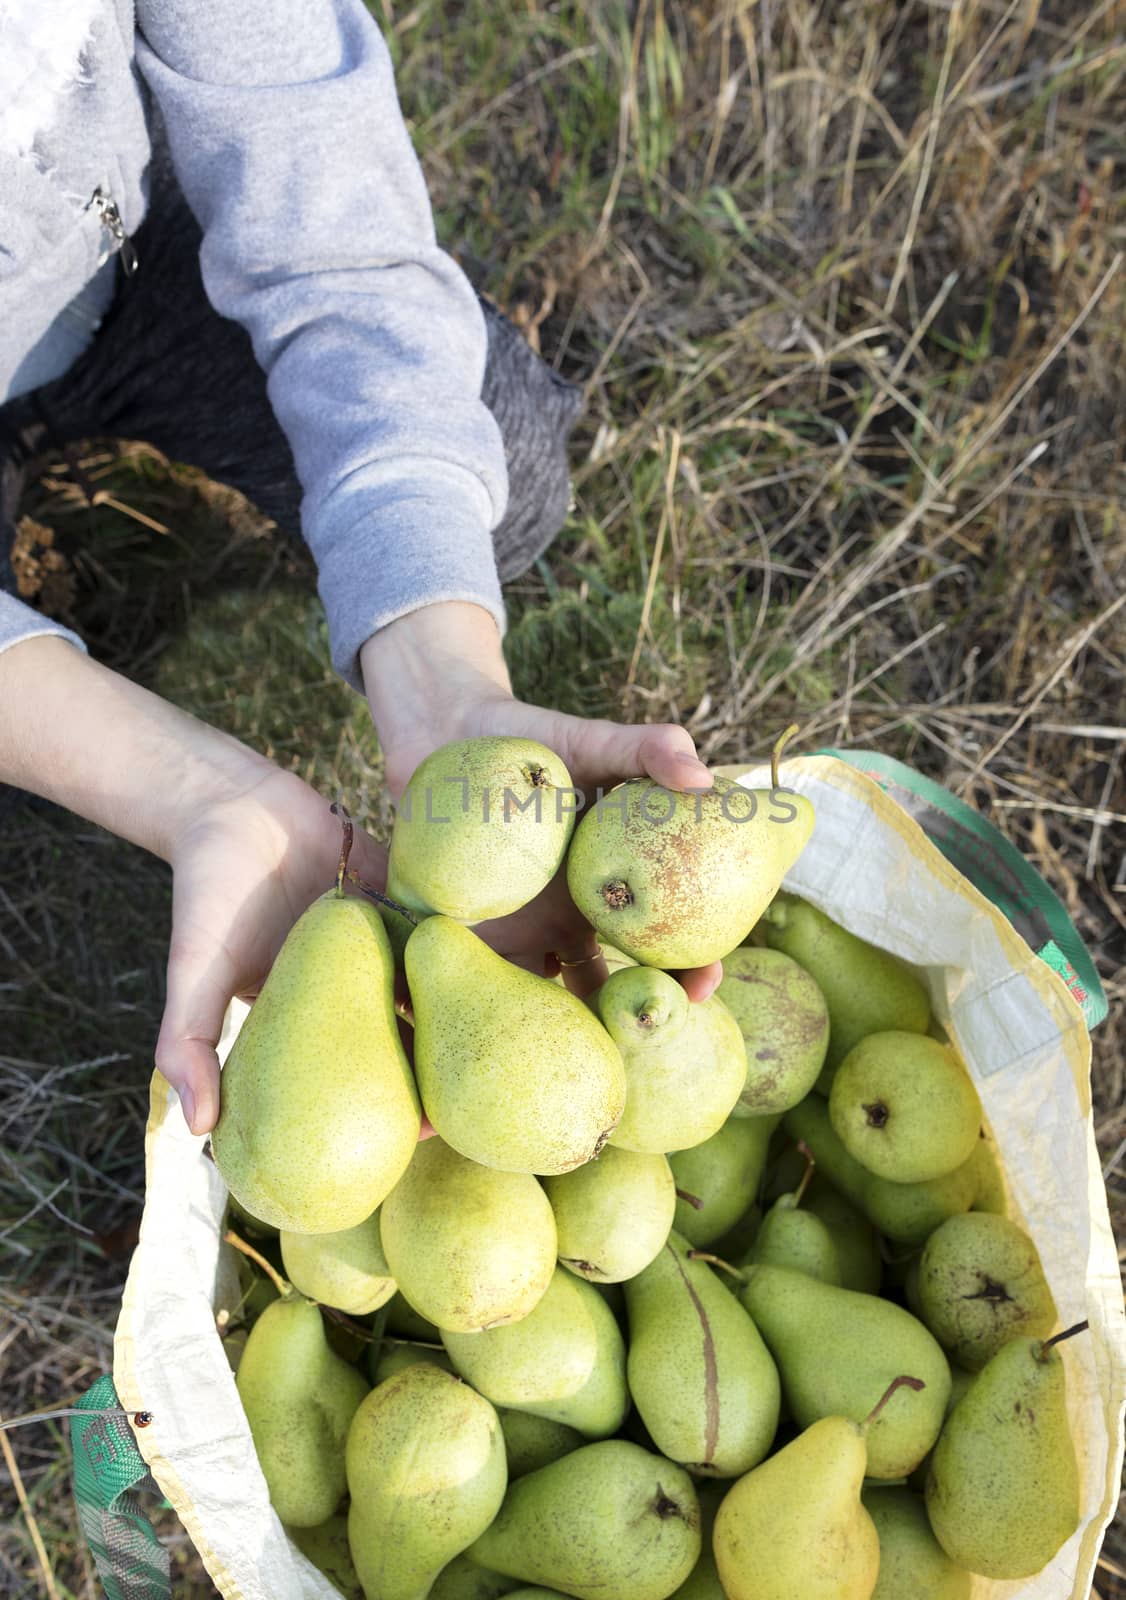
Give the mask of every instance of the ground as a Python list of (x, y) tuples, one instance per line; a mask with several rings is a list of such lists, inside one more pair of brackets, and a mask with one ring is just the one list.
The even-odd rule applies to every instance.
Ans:
[[(508, 656), (519, 693), (572, 711), (685, 722), (710, 762), (759, 757), (793, 720), (803, 749), (836, 744), (880, 750), (914, 764), (980, 808), (1028, 856), (1063, 900), (1100, 968), (1112, 1011), (1094, 1037), (1095, 1122), (1120, 1238), (1126, 1230), (1124, 953), (1126, 949), (1126, 603), (1123, 447), (1126, 420), (1125, 40), (1112, 0), (716, 0), (391, 2), (373, 8), (393, 45), (403, 102), (430, 182), (445, 244), (560, 371), (585, 386), (588, 407), (574, 439), (574, 512), (546, 559), (509, 590)], [(67, 1403), (110, 1365), (111, 1336), (142, 1194), (141, 1138), (169, 925), (167, 869), (72, 817), (8, 796), (0, 816), (0, 1341), (6, 1414)], [(28, 597), (82, 629), (96, 654), (255, 745), (372, 820), (379, 815), (379, 751), (364, 707), (332, 675), (308, 560), (231, 494), (140, 446), (92, 442), (69, 460), (49, 459), (24, 505), (19, 571)], [(0, 1588), (9, 1596), (96, 1594), (77, 1530), (58, 1424), (8, 1434), (28, 1506), (0, 1517)], [(182, 1597), (212, 1594), (183, 1537), (167, 1522)], [(1125, 1595), (1126, 1539), (1112, 1530), (1096, 1592)]]

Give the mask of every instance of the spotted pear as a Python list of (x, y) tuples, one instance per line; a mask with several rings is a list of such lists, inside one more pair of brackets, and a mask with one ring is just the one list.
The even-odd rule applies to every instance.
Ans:
[(220, 1115), (210, 1142), (216, 1165), (235, 1198), (262, 1221), (295, 1233), (335, 1233), (361, 1223), (373, 1213), (407, 1168), (420, 1132), (420, 1111), (415, 1084), (397, 1030), (392, 994), (393, 962), (388, 938), (378, 912), (364, 900), (333, 889), (311, 904), (293, 925), (235, 1041), (222, 1074)]
[(345, 1492), (344, 1445), (353, 1416), (369, 1390), (362, 1376), (328, 1347), (319, 1307), (292, 1292), (274, 1301), (259, 1317), (249, 1335), (235, 1379), (271, 1501), (281, 1520), (291, 1528), (313, 1528), (334, 1515)]
[(742, 1118), (732, 1115), (716, 1133), (699, 1145), (673, 1153), (669, 1158), (677, 1193), (674, 1227), (693, 1246), (710, 1245), (729, 1231), (744, 1216), (753, 1203), (758, 1190), (776, 1117)]
[(905, 1487), (868, 1487), (862, 1491), (862, 1502), (876, 1527), (880, 1551), (879, 1574), (871, 1600), (959, 1600), (971, 1600), (972, 1576), (947, 1556), (933, 1535), (922, 1498)]
[(835, 1132), (849, 1153), (870, 1172), (897, 1183), (925, 1182), (945, 1176), (976, 1154), (982, 1113), (978, 1094), (962, 1062), (950, 1047), (912, 1032), (890, 1031), (870, 1035), (855, 1046), (837, 1067), (829, 1098), (830, 1119)]
[(802, 1099), (813, 1088), (824, 1065), (829, 1039), (829, 1012), (817, 983), (798, 963), (780, 951), (761, 947), (741, 946), (722, 957), (724, 976), (717, 993), (734, 1017), (743, 1036), (746, 1054), (746, 1078), (735, 1113), (757, 1116), (784, 1112)]
[(812, 976), (824, 996), (830, 1019), (830, 1036), (826, 1062), (817, 1086), (827, 1095), (837, 1067), (851, 1049), (869, 1034), (896, 1029), (925, 1035), (931, 1020), (930, 999), (920, 978), (898, 959), (846, 930), (814, 906), (789, 893), (779, 893), (764, 914), (762, 926), (767, 945), (792, 957)]
[(947, 1220), (929, 1237), (921, 1256), (918, 1287), (919, 1314), (954, 1361), (969, 1371), (979, 1371), (1011, 1338), (1023, 1336), (1046, 1337), (1056, 1322), (1056, 1308), (1033, 1240), (1008, 1218), (985, 1212), (970, 1212)]
[(494, 1407), (469, 1387), (435, 1366), (419, 1363), (372, 1390), (356, 1414), (347, 1437), (346, 1466), (350, 1497), (349, 1538), (352, 1554), (367, 1600), (425, 1600), (438, 1573), (489, 1526), (504, 1499), (507, 1475), (503, 1438)]
[(570, 839), (579, 798), (563, 760), (537, 741), (503, 736), (486, 736), (448, 743), (426, 757), (411, 776), (396, 812), (389, 851), (387, 897), (424, 916), (435, 913), (469, 925), (515, 912), (536, 897), (559, 871)]
[(628, 1408), (625, 1344), (613, 1314), (594, 1286), (558, 1267), (546, 1291), (531, 1312), (518, 1321), (482, 1332), (443, 1334), (443, 1342), (458, 1374), (496, 1405), (519, 1408), (570, 1426), (590, 1438), (608, 1437), (619, 1429)]
[(508, 1407), (496, 1407), (504, 1436), (509, 1483), (557, 1460), (588, 1442), (577, 1429), (530, 1412)]
[(555, 1215), (560, 1263), (570, 1272), (594, 1282), (621, 1282), (642, 1270), (660, 1250), (672, 1226), (676, 1203), (676, 1187), (670, 1165), (664, 1154), (640, 1153), (610, 1145), (605, 1146), (598, 1158), (566, 1174), (544, 1178), (543, 1185)]
[(815, 1213), (801, 1208), (814, 1172), (814, 1164), (810, 1159), (805, 1173), (794, 1191), (779, 1197), (764, 1217), (755, 1239), (739, 1265), (772, 1264), (803, 1272), (828, 1284), (841, 1285), (841, 1269), (835, 1241), (824, 1223)]
[(521, 1579), (526, 1584), (553, 1585), (576, 1600), (666, 1600), (692, 1571), (701, 1549), (699, 1506), (691, 1478), (683, 1469), (627, 1440), (614, 1439), (587, 1445), (511, 1484), (497, 1518), (469, 1550), (470, 1557), (488, 1569)]
[(567, 860), (567, 885), (576, 907), (600, 935), (642, 964), (665, 969), (695, 968), (721, 958), (741, 942), (764, 911), (807, 842), (815, 822), (812, 804), (802, 795), (777, 786), (769, 790), (746, 790), (728, 778), (716, 777), (712, 790), (683, 793), (657, 788), (649, 780), (635, 779), (619, 785), (587, 811), (576, 828)]
[(351, 1229), (325, 1234), (309, 1235), (280, 1232), (280, 1247), (285, 1273), (294, 1287), (309, 1298), (354, 1316), (366, 1315), (388, 1302), (397, 1290), (381, 1246), (379, 1210)]
[(667, 1153), (701, 1143), (718, 1131), (732, 1111), (745, 1078), (745, 1050), (736, 1022), (716, 997), (691, 1005), (682, 987), (669, 975), (644, 966), (620, 969), (593, 995), (592, 1004), (608, 1034), (621, 1051), (628, 1086), (624, 1111), (609, 1137), (615, 1146), (644, 1153)]
[(596, 1156), (620, 1120), (626, 1097), (626, 1074), (617, 1046), (586, 1005), (569, 992), (506, 961), (468, 929), (444, 916), (423, 920), (407, 941), (405, 966), (415, 1017), (414, 1064), (423, 1104), (430, 1122), (448, 1145), (475, 1162), (504, 1171), (553, 1175), (572, 1170)]
[(381, 1234), (385, 1255), (402, 1293), (419, 1314), (448, 1332), (472, 1332), (518, 1320), (532, 1310), (549, 1286), (556, 1262), (556, 1230), (550, 1204), (540, 1185), (529, 1175), (496, 1171), (468, 1160), (435, 1137), (419, 1143), (413, 1161), (382, 1207)]

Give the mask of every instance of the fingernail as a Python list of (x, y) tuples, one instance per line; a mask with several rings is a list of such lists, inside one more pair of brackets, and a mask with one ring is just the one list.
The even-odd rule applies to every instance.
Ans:
[(182, 1111), (190, 1132), (194, 1132), (195, 1098), (190, 1088), (185, 1087), (179, 1091)]

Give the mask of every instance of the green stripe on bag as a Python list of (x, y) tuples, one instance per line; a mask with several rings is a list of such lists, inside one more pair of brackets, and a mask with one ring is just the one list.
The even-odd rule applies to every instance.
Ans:
[[(74, 1489), (80, 1522), (108, 1600), (171, 1600), (170, 1561), (143, 1510), (142, 1487), (160, 1494), (137, 1447), (127, 1420), (119, 1416), (90, 1415), (70, 1418)], [(77, 1403), (80, 1409), (92, 1412), (121, 1406), (111, 1378), (103, 1375)]]

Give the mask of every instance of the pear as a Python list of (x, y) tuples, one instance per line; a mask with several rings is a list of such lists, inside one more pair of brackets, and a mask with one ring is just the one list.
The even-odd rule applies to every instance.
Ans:
[(421, 923), (407, 942), (405, 962), (415, 1021), (414, 1063), (423, 1104), (433, 1127), (450, 1146), (473, 1161), (506, 1171), (552, 1175), (569, 1171), (596, 1156), (623, 1114), (627, 1078), (618, 1049), (584, 1003), (567, 991), (504, 960), (472, 932), (447, 918), (434, 916)]
[(625, 1286), (630, 1329), (627, 1371), (629, 1388), (642, 1421), (661, 1453), (703, 1475), (730, 1477), (747, 1471), (768, 1453), (777, 1427), (780, 1396), (778, 1373), (751, 1318), (702, 1261), (691, 1257), (687, 1242), (674, 1232), (654, 1262)]
[(312, 903), (292, 927), (233, 1046), (221, 1077), (221, 1109), (210, 1143), (216, 1164), (234, 1197), (264, 1222), (298, 1233), (329, 1233), (351, 1228), (372, 1214), (408, 1167), (421, 1127), (418, 1097), (396, 1025), (392, 995), (393, 965), (390, 945), (378, 912), (363, 900), (332, 890)]
[(925, 1034), (931, 1021), (930, 999), (920, 978), (896, 958), (852, 934), (812, 905), (784, 892), (776, 897), (764, 914), (763, 929), (767, 945), (792, 957), (812, 976), (824, 996), (830, 1018), (830, 1037), (825, 1066), (817, 1086), (828, 1094), (836, 1068), (851, 1049), (869, 1034), (893, 1030)]
[(1065, 1374), (1057, 1343), (1066, 1333), (1052, 1342), (1020, 1337), (1003, 1346), (980, 1372), (948, 1420), (934, 1453), (926, 1491), (927, 1512), (936, 1538), (951, 1559), (973, 1572), (995, 1579), (1017, 1579), (1040, 1573), (1080, 1524), (1078, 1467), (1067, 1415)]
[(871, 1600), (971, 1600), (972, 1579), (968, 1572), (951, 1561), (934, 1538), (922, 1499), (904, 1487), (866, 1487), (862, 1492), (862, 1502), (875, 1525), (879, 1541), (879, 1574)]
[(768, 948), (741, 946), (723, 957), (724, 976), (717, 993), (733, 1015), (744, 1038), (747, 1065), (746, 1078), (735, 1112), (758, 1116), (782, 1112), (799, 1102), (814, 1086), (823, 1067), (829, 1042), (829, 1017), (825, 1000), (813, 978), (796, 962), (782, 952)]
[(429, 1600), (500, 1600), (518, 1589), (519, 1581), (498, 1573), (490, 1572), (463, 1555), (459, 1555), (440, 1572), (430, 1590)]
[(891, 1302), (828, 1285), (802, 1273), (771, 1265), (748, 1266), (741, 1295), (778, 1365), (785, 1395), (797, 1423), (803, 1427), (822, 1417), (845, 1416), (859, 1422), (865, 1417), (872, 1393), (881, 1393), (898, 1373), (910, 1373), (924, 1385), (918, 1392), (898, 1392), (874, 1421), (868, 1435), (868, 1475), (884, 1480), (907, 1476), (934, 1444), (942, 1425), (951, 1383), (948, 1361), (932, 1335), (914, 1316)]
[(228, 1213), (230, 1222), (238, 1225), (240, 1231), (253, 1240), (274, 1239), (278, 1237), (279, 1230), (276, 1226), (262, 1221), (241, 1205), (233, 1194), (228, 1195)]
[(699, 1144), (717, 1132), (732, 1111), (745, 1078), (745, 1053), (739, 1028), (721, 1002), (714, 998), (691, 1005), (682, 987), (666, 974), (641, 966), (616, 971), (592, 998), (592, 1005), (624, 1060), (628, 1089), (624, 1112), (610, 1136), (615, 1146), (644, 1153), (666, 1153)]
[(828, 1284), (841, 1285), (841, 1270), (836, 1245), (825, 1223), (812, 1212), (801, 1209), (815, 1167), (811, 1160), (795, 1192), (782, 1195), (768, 1211), (750, 1248), (739, 1265), (771, 1264), (803, 1272)]
[(472, 1163), (435, 1137), (419, 1143), (413, 1161), (384, 1204), (381, 1217), (382, 1244), (394, 1278), (413, 1307), (445, 1332), (471, 1332), (519, 1320), (531, 1311), (548, 1288), (556, 1263), (556, 1236), (553, 1212), (541, 1187), (530, 1175), (501, 1172)]
[(833, 1129), (849, 1153), (871, 1173), (897, 1183), (925, 1182), (946, 1175), (975, 1154), (981, 1121), (981, 1107), (977, 1092), (963, 1064), (949, 1047), (915, 1033), (891, 1031), (869, 1036), (853, 1048), (837, 1068), (828, 1102)]
[(560, 1263), (570, 1271), (593, 1282), (620, 1282), (633, 1276), (648, 1264), (663, 1245), (672, 1225), (676, 1204), (676, 1188), (669, 1162), (663, 1154), (633, 1152), (607, 1144), (596, 1159), (566, 1174), (544, 1178), (543, 1185), (555, 1215)]
[(352, 1228), (333, 1233), (312, 1235), (296, 1234), (283, 1230), (280, 1235), (281, 1254), (286, 1275), (297, 1290), (312, 1299), (354, 1316), (366, 1315), (383, 1305), (395, 1294), (396, 1287), (381, 1246), (379, 1210)]
[(982, 1128), (974, 1156), (974, 1163), (978, 1178), (977, 1190), (972, 1210), (1004, 1216), (1008, 1213), (1008, 1205), (1005, 1181), (1002, 1168), (995, 1144)]
[(399, 1291), (386, 1304), (384, 1328), (387, 1335), (432, 1345), (440, 1343), (440, 1332), (433, 1323), (419, 1315)]
[(346, 1466), (350, 1497), (349, 1541), (367, 1600), (425, 1600), (439, 1571), (488, 1527), (503, 1501), (508, 1478), (502, 1432), (493, 1406), (467, 1386), (433, 1365), (418, 1363), (372, 1390), (357, 1412), (347, 1437)]
[(443, 1334), (443, 1342), (458, 1374), (495, 1404), (526, 1410), (574, 1428), (589, 1438), (605, 1438), (618, 1430), (628, 1409), (624, 1342), (612, 1312), (592, 1285), (559, 1268), (535, 1308), (519, 1321), (484, 1332)]
[(918, 1289), (920, 1316), (956, 1363), (970, 1371), (979, 1371), (1005, 1343), (1016, 1336), (1046, 1337), (1056, 1322), (1056, 1308), (1033, 1240), (1008, 1218), (984, 1212), (972, 1212), (947, 1220), (931, 1235), (921, 1255)]
[(567, 860), (567, 882), (573, 903), (599, 934), (639, 962), (663, 969), (695, 968), (721, 958), (741, 942), (762, 913), (808, 841), (814, 822), (813, 807), (804, 796), (785, 790), (748, 790), (728, 779), (717, 776), (712, 790), (685, 794), (658, 788), (645, 778), (619, 784), (587, 811), (576, 829)]
[(273, 1507), (288, 1527), (316, 1527), (334, 1514), (345, 1492), (343, 1449), (349, 1426), (368, 1389), (361, 1375), (328, 1348), (319, 1307), (302, 1297), (289, 1294), (268, 1305), (250, 1332), (235, 1379)]
[(577, 1429), (530, 1412), (504, 1407), (496, 1407), (504, 1436), (509, 1483), (555, 1461), (588, 1442)]
[(875, 1228), (898, 1245), (919, 1247), (946, 1218), (969, 1210), (979, 1189), (978, 1157), (975, 1151), (965, 1163), (939, 1178), (920, 1183), (899, 1183), (871, 1174), (844, 1148), (832, 1127), (828, 1104), (816, 1093), (785, 1114), (784, 1125), (790, 1136), (807, 1143), (823, 1175), (861, 1211)]
[(300, 1551), (347, 1600), (365, 1600), (352, 1559), (348, 1542), (347, 1516), (337, 1515), (313, 1528), (295, 1528), (287, 1530)]
[(688, 1576), (699, 1556), (701, 1544), (699, 1507), (691, 1478), (684, 1470), (628, 1441), (608, 1440), (588, 1445), (512, 1484), (496, 1519), (470, 1549), (470, 1557), (489, 1569), (520, 1578), (526, 1584), (553, 1585), (577, 1600), (666, 1600)]
[(731, 1117), (709, 1139), (688, 1149), (675, 1152), (669, 1158), (677, 1194), (674, 1225), (677, 1232), (695, 1246), (709, 1245), (733, 1228), (753, 1204), (761, 1180), (771, 1134), (777, 1122), (777, 1117)]
[(451, 1373), (455, 1370), (444, 1349), (434, 1349), (398, 1340), (374, 1342), (369, 1348), (368, 1366), (373, 1386), (388, 1380), (412, 1365), (419, 1364), (431, 1364)]
[(387, 897), (422, 915), (437, 913), (466, 925), (513, 913), (535, 898), (559, 871), (571, 836), (579, 797), (562, 759), (536, 741), (495, 735), (447, 743), (424, 759), (412, 775), (395, 814), (388, 861)]
[(816, 1170), (804, 1202), (804, 1209), (824, 1224), (834, 1244), (842, 1288), (875, 1295), (879, 1292), (883, 1270), (878, 1236), (869, 1221)]
[(870, 1600), (878, 1574), (880, 1554), (876, 1528), (860, 1499), (872, 1429), (900, 1386), (916, 1384), (912, 1378), (896, 1377), (875, 1409), (859, 1420), (836, 1414), (821, 1418), (730, 1488), (717, 1514), (713, 1542), (723, 1593), (731, 1600), (861, 1600)]

